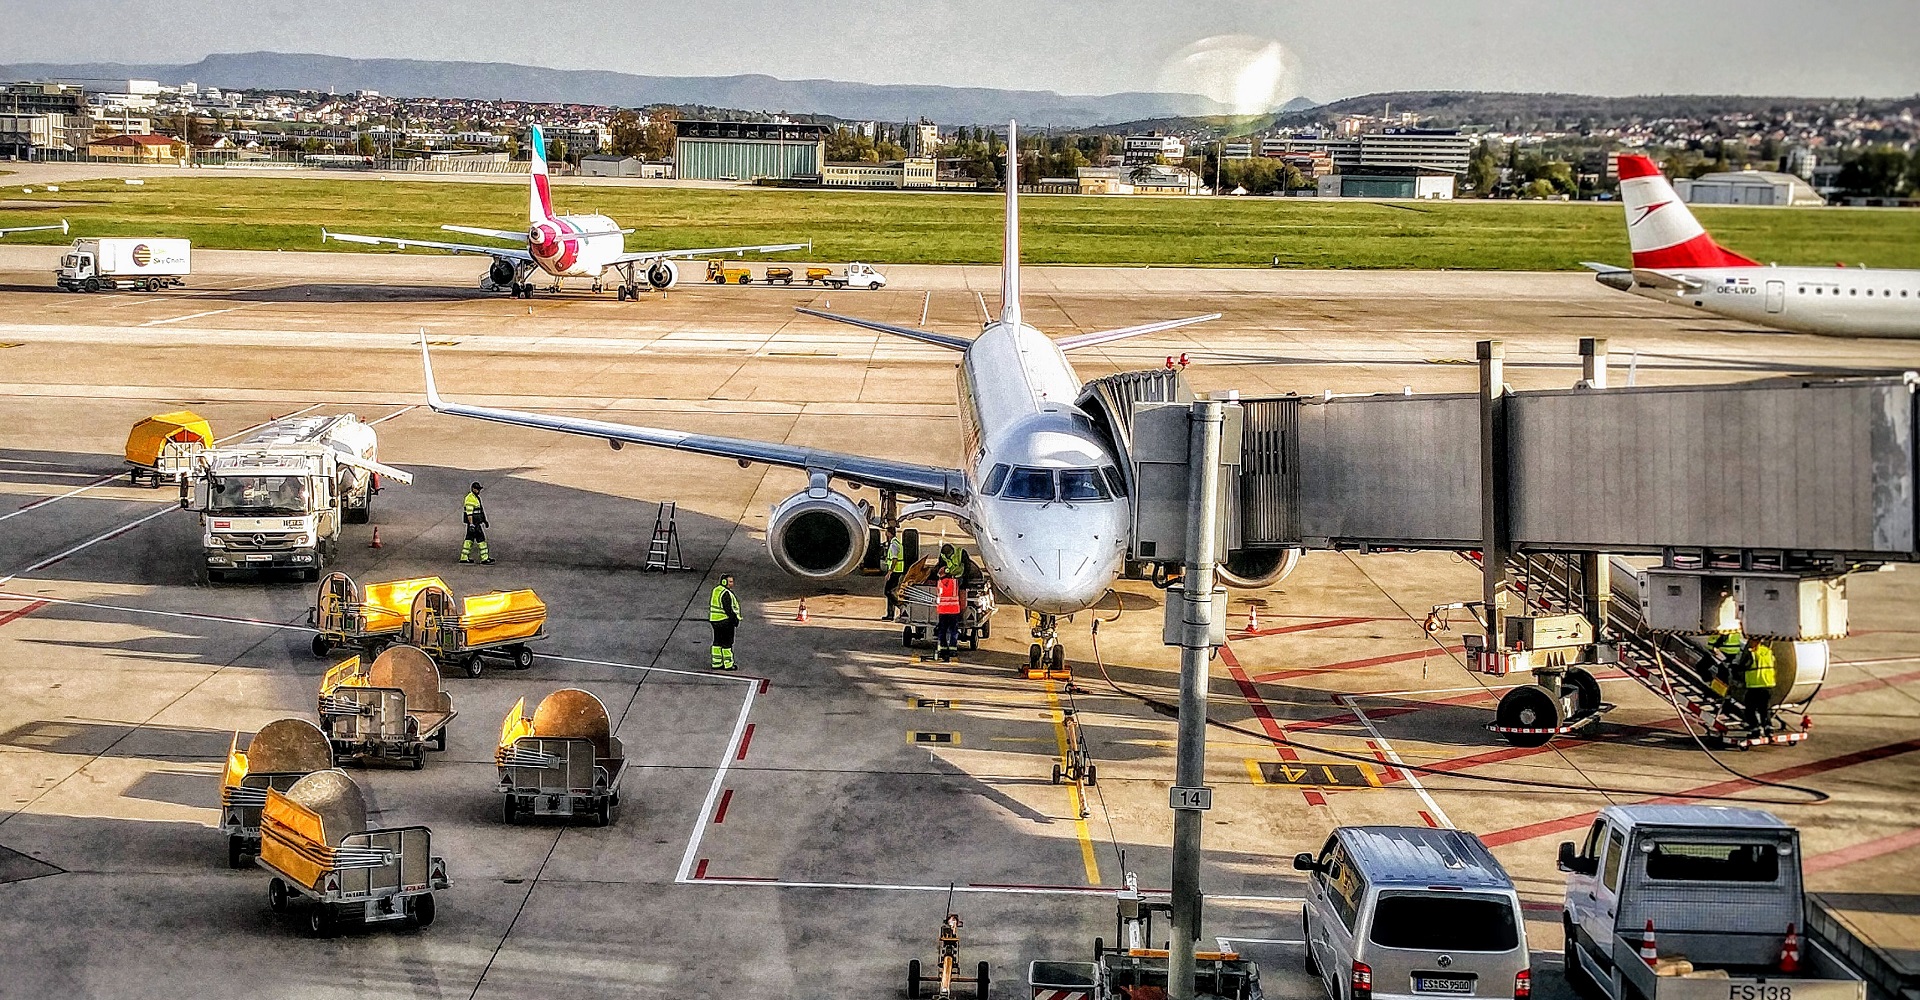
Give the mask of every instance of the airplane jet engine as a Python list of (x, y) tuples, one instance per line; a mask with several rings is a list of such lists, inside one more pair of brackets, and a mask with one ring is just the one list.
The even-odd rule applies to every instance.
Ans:
[(768, 520), (767, 543), (772, 558), (783, 571), (803, 579), (823, 580), (845, 576), (862, 563), (868, 543), (869, 507), (821, 484), (788, 497), (772, 509)]
[(506, 288), (515, 282), (517, 269), (510, 261), (503, 259), (496, 259), (491, 265), (482, 282), (482, 287)]
[(1216, 564), (1216, 572), (1224, 586), (1234, 589), (1247, 590), (1271, 587), (1286, 578), (1296, 568), (1303, 551), (1297, 548), (1279, 548), (1275, 549), (1244, 549), (1231, 552), (1226, 561)]
[(646, 271), (646, 280), (649, 286), (656, 290), (668, 290), (677, 284), (679, 273), (676, 265), (670, 260), (664, 260), (655, 261)]

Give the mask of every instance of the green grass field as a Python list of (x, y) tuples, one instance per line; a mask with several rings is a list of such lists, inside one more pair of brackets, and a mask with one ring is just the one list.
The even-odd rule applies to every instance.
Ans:
[[(1032, 263), (1266, 266), (1276, 255), (1284, 266), (1304, 268), (1531, 270), (1577, 268), (1580, 260), (1627, 262), (1622, 210), (1617, 204), (1321, 202), (1265, 198), (1033, 197), (1023, 199), (1025, 260)], [(362, 234), (483, 242), (440, 232), (442, 222), (520, 230), (524, 225), (524, 188), (500, 184), (238, 177), (156, 177), (137, 187), (102, 181), (62, 184), (58, 193), (0, 191), (0, 227), (71, 221), (75, 235), (183, 236), (204, 248), (366, 251), (362, 248), (319, 241), (319, 227)], [(562, 185), (555, 190), (561, 211), (604, 213), (635, 229), (629, 247), (692, 247), (813, 240), (813, 259), (906, 263), (994, 263), (999, 259), (1000, 205), (994, 196), (787, 190), (723, 190)], [(1880, 267), (1920, 268), (1920, 212), (1901, 210), (1778, 210), (1700, 209), (1699, 216), (1723, 244), (1762, 261), (1823, 265), (1838, 260)], [(9, 236), (6, 242), (61, 243), (67, 239), (56, 232)]]

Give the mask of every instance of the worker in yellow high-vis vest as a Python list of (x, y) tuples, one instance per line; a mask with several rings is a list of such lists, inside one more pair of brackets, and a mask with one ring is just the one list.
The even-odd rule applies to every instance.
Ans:
[(479, 561), (483, 564), (491, 564), (490, 552), (484, 529), (489, 524), (479, 495), (484, 487), (478, 482), (473, 482), (463, 502), (463, 519), (465, 526), (466, 536), (459, 561), (463, 563), (472, 562), (473, 549), (478, 545)]
[(709, 621), (713, 631), (710, 667), (717, 670), (736, 670), (733, 653), (734, 633), (740, 620), (739, 603), (733, 591), (734, 577), (731, 573), (722, 576), (719, 584), (713, 588), (710, 596)]
[(1742, 703), (1753, 736), (1764, 738), (1770, 735), (1774, 690), (1777, 684), (1774, 653), (1770, 644), (1763, 642), (1749, 643), (1742, 680), (1744, 687)]
[(886, 613), (883, 620), (893, 620), (901, 610), (899, 604), (899, 589), (906, 570), (906, 561), (904, 543), (900, 534), (896, 532), (889, 541), (885, 549), (884, 562), (887, 575), (883, 586), (886, 603)]

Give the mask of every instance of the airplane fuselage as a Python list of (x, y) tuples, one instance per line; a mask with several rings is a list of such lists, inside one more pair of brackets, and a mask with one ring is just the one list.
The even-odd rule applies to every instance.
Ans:
[(1698, 290), (1658, 287), (1636, 282), (1630, 291), (1648, 298), (1700, 308), (1727, 317), (1788, 331), (1835, 336), (1920, 338), (1920, 271), (1827, 267), (1770, 267), (1662, 268), (1662, 273), (1700, 282)]
[(535, 264), (548, 274), (558, 277), (598, 277), (624, 252), (624, 236), (618, 224), (608, 217), (596, 214), (555, 216), (529, 223), (528, 248)]
[(1131, 511), (1116, 457), (1086, 414), (1073, 404), (1082, 385), (1061, 350), (1045, 335), (1025, 324), (999, 322), (988, 327), (965, 351), (959, 373), (960, 410), (969, 490), (968, 521), (986, 569), (1000, 590), (1019, 605), (1047, 614), (1068, 614), (1090, 607), (1104, 595), (1123, 569)]

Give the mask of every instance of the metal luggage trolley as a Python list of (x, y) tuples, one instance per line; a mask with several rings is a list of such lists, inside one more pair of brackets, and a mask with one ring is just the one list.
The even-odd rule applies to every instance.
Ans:
[(428, 586), (415, 593), (402, 635), (404, 641), (425, 651), (436, 662), (460, 668), (469, 677), (481, 676), (483, 656), (507, 659), (519, 670), (532, 667), (535, 655), (528, 644), (545, 638), (546, 607), (533, 591), (489, 592), (457, 600), (445, 586)]
[(367, 584), (363, 590), (347, 574), (335, 572), (324, 578), (317, 587), (315, 604), (309, 614), (309, 624), (317, 629), (312, 644), (313, 655), (322, 658), (338, 647), (353, 647), (369, 657), (377, 656), (386, 646), (399, 641), (416, 595), (427, 588), (446, 589), (446, 584), (437, 576)]
[(261, 811), (269, 789), (285, 791), (305, 775), (334, 767), (332, 747), (326, 735), (312, 723), (302, 719), (290, 718), (273, 721), (256, 733), (245, 750), (239, 749), (239, 732), (235, 733), (230, 748), (221, 790), (221, 833), (227, 837), (229, 868), (241, 868), (259, 851)]
[(589, 815), (599, 827), (609, 825), (620, 802), (619, 788), (626, 764), (622, 742), (611, 734), (609, 717), (602, 703), (591, 693), (577, 689), (561, 689), (542, 699), (531, 718), (526, 716), (524, 698), (517, 701), (506, 717), (496, 755), (500, 791), (504, 797), (503, 818), (511, 825), (522, 815), (571, 817)]
[(318, 700), (318, 714), (336, 756), (341, 759), (398, 759), (408, 761), (414, 770), (422, 769), (429, 741), (438, 751), (446, 749), (446, 726), (455, 716), (450, 695), (440, 689), (439, 669), (425, 652), (409, 646), (392, 646), (365, 667), (357, 656), (330, 669), (323, 679)]
[[(1052, 769), (1052, 783), (1058, 785), (1064, 780), (1082, 786), (1092, 786), (1097, 784), (1097, 769), (1087, 748), (1084, 731), (1080, 725), (1077, 708), (1063, 708), (1062, 712), (1067, 748), (1064, 762), (1056, 762)], [(1081, 801), (1083, 814), (1087, 808), (1083, 797)]]
[(357, 918), (364, 923), (400, 922), (421, 928), (432, 924), (435, 914), (434, 890), (450, 887), (445, 860), (432, 854), (431, 832), (426, 826), (368, 829), (366, 802), (357, 785), (341, 770), (322, 770), (302, 778), (284, 793), (269, 789), (261, 820), (261, 851), (256, 863), (273, 874), (268, 887), (270, 909), (277, 915), (303, 908), (307, 930), (316, 936), (329, 936), (340, 922)]
[[(916, 643), (933, 641), (938, 623), (937, 590), (929, 583), (901, 586), (901, 602), (908, 614), (902, 632), (903, 647), (912, 648)], [(979, 640), (991, 637), (991, 617), (996, 609), (991, 586), (983, 580), (964, 583), (962, 613), (959, 634), (969, 649), (978, 649)]]

